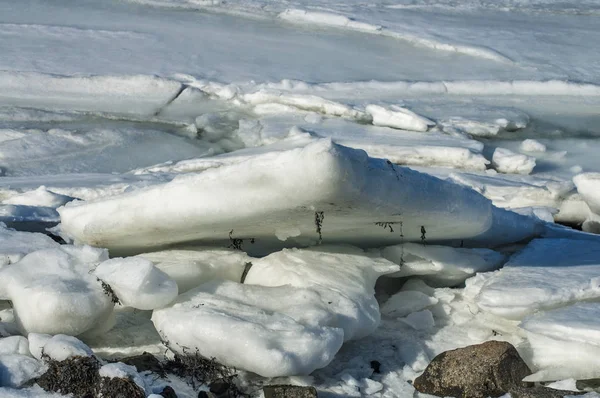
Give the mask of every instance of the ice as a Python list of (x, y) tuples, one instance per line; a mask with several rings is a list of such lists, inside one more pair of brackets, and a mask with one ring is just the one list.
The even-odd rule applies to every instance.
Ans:
[(296, 249), (286, 249), (255, 261), (246, 278), (245, 283), (267, 286), (282, 286), (287, 285), (315, 290), (331, 304), (338, 317), (336, 326), (344, 328), (344, 340), (357, 339), (368, 335), (376, 329), (380, 319), (379, 307), (374, 296), (374, 286), (378, 277), (398, 270), (398, 266), (384, 259), (369, 258), (359, 249), (348, 247), (323, 247), (304, 250)]
[(222, 249), (197, 247), (197, 248), (167, 250), (140, 254), (139, 256), (153, 262), (154, 266), (161, 270), (177, 283), (179, 293), (181, 294), (204, 283), (214, 279), (225, 279), (240, 282), (246, 264), (253, 261), (252, 257), (241, 251), (233, 249)]
[(556, 308), (582, 300), (588, 300), (600, 297), (600, 281), (598, 274), (600, 267), (600, 244), (596, 241), (561, 239), (536, 239), (519, 252), (512, 256), (502, 270), (498, 271), (485, 281), (476, 300), (477, 305), (482, 309), (496, 315), (510, 319), (520, 319), (539, 310)]
[[(286, 240), (285, 245), (325, 242), (355, 242), (365, 246), (423, 239), (424, 229), (428, 241), (460, 240), (482, 242), (491, 245), (517, 241), (540, 233), (541, 226), (525, 218), (493, 207), (488, 200), (468, 189), (377, 159), (368, 158), (364, 152), (340, 146), (324, 139), (304, 147), (279, 153), (268, 153), (243, 162), (179, 177), (168, 183), (97, 201), (69, 204), (59, 209), (62, 232), (79, 242), (124, 251), (188, 241), (230, 243), (237, 238), (246, 250), (258, 251), (267, 247), (281, 247), (278, 230), (294, 230), (293, 236)], [(403, 224), (403, 237), (399, 232), (391, 233), (384, 225), (399, 225)]]
[(49, 335), (34, 333), (29, 333), (28, 338), (31, 346), (32, 354), (38, 359), (42, 359), (49, 358), (56, 361), (63, 361), (73, 357), (89, 357), (93, 356), (92, 350), (80, 340), (72, 336), (61, 334), (57, 334), (53, 336)]
[(37, 250), (57, 248), (59, 245), (47, 236), (39, 233), (33, 233), (17, 231), (8, 228), (0, 222), (0, 270), (3, 266), (15, 263), (21, 259), (27, 254)]
[(461, 283), (471, 276), (478, 272), (486, 272), (498, 269), (503, 263), (506, 258), (503, 254), (487, 249), (454, 248), (445, 246), (414, 244), (416, 243), (407, 243), (388, 247), (382, 249), (382, 255), (389, 260), (401, 266), (400, 272), (389, 275), (393, 277), (402, 277), (418, 275), (435, 284), (453, 286)]
[(525, 139), (521, 144), (520, 146), (521, 150), (522, 150), (526, 152), (545, 152), (547, 148), (546, 147), (545, 145), (538, 141), (533, 139)]
[(418, 291), (401, 291), (394, 294), (382, 305), (381, 310), (382, 315), (400, 317), (404, 317), (414, 312), (420, 311), (433, 305), (437, 304), (438, 300), (423, 293)]
[(366, 111), (373, 117), (373, 124), (377, 126), (381, 126), (413, 131), (427, 131), (430, 127), (435, 125), (435, 123), (407, 109), (399, 107), (392, 107), (390, 110), (378, 105), (370, 105), (366, 107)]
[(51, 393), (47, 392), (40, 387), (36, 385), (36, 386), (17, 389), (8, 388), (0, 387), (0, 395), (4, 398), (61, 398), (65, 396), (58, 393)]
[(49, 190), (45, 186), (41, 186), (35, 190), (26, 192), (12, 196), (9, 198), (2, 201), (3, 204), (22, 205), (28, 206), (45, 207), (57, 208), (75, 199), (65, 195), (58, 194)]
[(0, 355), (14, 354), (25, 355), (31, 355), (29, 349), (29, 345), (28, 341), (25, 337), (21, 336), (10, 336), (8, 337), (0, 338)]
[(178, 294), (178, 288), (176, 282), (165, 273), (153, 265), (151, 261), (139, 257), (137, 258), (113, 258), (103, 262), (95, 268), (94, 273), (99, 279), (108, 284), (119, 299), (122, 305), (144, 310), (149, 310), (166, 306), (175, 299)]
[(597, 359), (597, 355), (600, 351), (600, 323), (598, 323), (598, 304), (593, 302), (584, 302), (545, 312), (538, 313), (526, 318), (521, 324), (522, 328), (526, 330), (532, 353), (532, 361), (538, 371), (526, 379), (533, 381), (561, 380), (567, 378), (574, 378), (578, 380), (596, 378), (600, 370)]
[(343, 330), (336, 328), (307, 326), (282, 313), (262, 309), (225, 296), (203, 292), (200, 287), (180, 295), (170, 307), (154, 311), (152, 319), (156, 328), (164, 340), (168, 341), (169, 347), (179, 353), (193, 355), (196, 349), (203, 356), (209, 358), (215, 357), (218, 362), (241, 369), (248, 370), (266, 377), (307, 374), (328, 364), (343, 343)]
[(105, 250), (62, 246), (61, 248), (40, 250), (29, 254), (15, 264), (7, 265), (0, 269), (0, 298), (12, 301), (16, 321), (23, 332), (77, 335), (102, 326), (112, 312), (113, 306), (110, 297), (106, 295), (101, 284), (94, 275), (90, 274), (90, 265), (105, 260), (107, 256)]
[(419, 330), (428, 330), (432, 329), (435, 325), (435, 321), (432, 312), (426, 309), (421, 311), (411, 313), (405, 317), (400, 320), (405, 323), (414, 329)]
[(573, 179), (578, 191), (590, 208), (594, 213), (600, 215), (600, 173), (584, 173), (576, 176)]
[[(0, 387), (6, 387), (16, 388), (20, 387), (32, 379), (41, 376), (45, 370), (44, 366), (37, 360), (27, 355), (11, 354), (0, 355)], [(2, 389), (0, 388), (0, 393), (2, 393)]]
[(530, 174), (535, 166), (536, 165), (535, 158), (525, 155), (515, 153), (505, 148), (496, 148), (492, 158), (492, 164), (497, 171), (503, 173)]

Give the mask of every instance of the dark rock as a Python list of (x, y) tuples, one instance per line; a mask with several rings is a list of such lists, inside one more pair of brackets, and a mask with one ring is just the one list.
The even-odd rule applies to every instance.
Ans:
[(133, 366), (137, 369), (138, 372), (150, 371), (157, 374), (162, 375), (165, 373), (162, 365), (158, 359), (153, 355), (149, 353), (145, 352), (143, 354), (135, 356), (124, 358), (119, 361), (122, 363)]
[(200, 391), (198, 394), (198, 398), (212, 398), (216, 397), (212, 393), (204, 391)]
[(177, 395), (174, 390), (171, 386), (165, 386), (161, 393), (158, 395), (160, 395), (165, 398), (178, 398)]
[(48, 371), (37, 379), (36, 382), (40, 387), (47, 391), (60, 393), (65, 395), (71, 394), (76, 398), (95, 398), (99, 380), (99, 372), (100, 365), (97, 359), (90, 357), (74, 357), (63, 361), (47, 360)]
[(209, 388), (210, 391), (218, 396), (227, 393), (231, 388), (232, 387), (230, 382), (224, 379), (220, 379), (210, 383)]
[(380, 368), (381, 368), (381, 364), (379, 361), (375, 360), (374, 360), (370, 362), (370, 365), (373, 370), (373, 373), (379, 374), (381, 373)]
[(475, 398), (498, 397), (516, 388), (526, 386), (521, 380), (532, 372), (521, 358), (515, 348), (507, 342), (489, 341), (481, 344), (444, 352), (433, 359), (422, 375), (415, 379), (413, 385), (417, 391), (433, 395), (467, 398)]
[(121, 398), (146, 398), (145, 391), (130, 378), (122, 378), (116, 377), (112, 378), (102, 377), (100, 380), (98, 395), (102, 397)]
[(511, 397), (514, 398), (563, 398), (564, 396), (568, 396), (585, 394), (585, 392), (577, 392), (553, 389), (541, 386), (537, 386), (529, 388), (520, 387), (516, 387), (510, 390)]
[(318, 396), (315, 388), (311, 386), (307, 387), (287, 385), (271, 385), (263, 387), (263, 390), (265, 398), (315, 398)]

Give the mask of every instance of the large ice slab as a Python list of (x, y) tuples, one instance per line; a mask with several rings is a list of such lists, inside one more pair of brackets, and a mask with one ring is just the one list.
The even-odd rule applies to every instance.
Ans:
[(600, 298), (600, 243), (593, 241), (562, 239), (538, 239), (533, 241), (524, 249), (513, 256), (503, 268), (487, 279), (480, 291), (476, 301), (481, 309), (506, 318), (519, 319), (538, 310), (557, 308), (581, 300)]
[[(82, 203), (71, 203), (59, 209), (63, 232), (77, 241), (114, 250), (130, 251), (187, 241), (199, 241), (231, 245), (243, 244), (245, 250), (264, 251), (291, 245), (309, 245), (321, 242), (355, 243), (363, 246), (379, 246), (406, 241), (469, 241), (489, 245), (518, 241), (541, 232), (538, 225), (530, 219), (493, 207), (489, 200), (469, 189), (408, 169), (398, 167), (385, 160), (369, 158), (363, 151), (347, 148), (323, 139), (302, 148), (257, 156), (240, 163), (179, 177), (168, 183), (101, 200)], [(392, 233), (385, 226), (391, 224), (403, 227)]]
[[(306, 324), (301, 321), (314, 319), (315, 313), (305, 315), (290, 298), (288, 288), (266, 288), (261, 286), (232, 288), (233, 281), (224, 283), (208, 283), (181, 295), (171, 306), (154, 311), (152, 319), (157, 330), (170, 348), (179, 353), (192, 355), (197, 351), (204, 357), (215, 358), (218, 362), (253, 372), (266, 377), (306, 374), (329, 364), (343, 343), (343, 329)], [(300, 291), (291, 291), (291, 297), (301, 298), (304, 304), (314, 301), (315, 297), (307, 297)], [(294, 315), (303, 315), (301, 320), (287, 314), (288, 310)], [(272, 300), (272, 294), (280, 300)]]
[(532, 363), (537, 367), (538, 371), (526, 379), (533, 381), (560, 380), (570, 378), (578, 380), (596, 378), (600, 373), (600, 364), (598, 360), (600, 353), (600, 307), (597, 302), (581, 302), (573, 305), (554, 310), (538, 313), (526, 318), (520, 325), (526, 331), (532, 354)]

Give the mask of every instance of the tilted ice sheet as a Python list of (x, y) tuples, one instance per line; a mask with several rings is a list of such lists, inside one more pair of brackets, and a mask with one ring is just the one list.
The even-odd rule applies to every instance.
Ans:
[[(356, 243), (365, 246), (396, 242), (421, 240), (424, 234), (427, 241), (470, 240), (478, 244), (492, 245), (517, 241), (542, 232), (542, 226), (524, 217), (495, 208), (487, 199), (466, 188), (377, 159), (369, 158), (364, 152), (337, 145), (328, 140), (320, 140), (306, 147), (279, 153), (267, 153), (244, 162), (199, 173), (183, 175), (169, 183), (97, 201), (70, 204), (59, 209), (62, 232), (79, 242), (124, 251), (188, 241), (220, 242), (226, 246), (236, 239), (241, 239), (245, 250), (256, 251), (293, 244), (308, 245), (319, 241)], [(384, 228), (383, 223), (403, 222), (403, 237)]]
[(503, 269), (495, 273), (485, 282), (476, 300), (477, 305), (485, 311), (511, 319), (519, 319), (538, 310), (557, 308), (577, 301), (594, 299), (600, 297), (600, 240), (593, 241), (566, 239), (536, 239), (510, 259)]

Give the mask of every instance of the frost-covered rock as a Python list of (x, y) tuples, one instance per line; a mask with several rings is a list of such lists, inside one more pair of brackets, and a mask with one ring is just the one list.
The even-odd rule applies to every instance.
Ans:
[(254, 260), (244, 252), (233, 249), (195, 248), (194, 249), (168, 250), (139, 254), (139, 256), (153, 262), (156, 267), (165, 273), (176, 282), (180, 294), (214, 279), (225, 279), (238, 282), (240, 281), (246, 264)]
[(343, 343), (343, 331), (337, 328), (313, 326), (307, 326), (282, 313), (263, 309), (223, 295), (204, 292), (201, 286), (179, 296), (171, 306), (154, 311), (152, 319), (157, 330), (164, 340), (168, 341), (171, 349), (183, 355), (194, 355), (197, 349), (200, 355), (209, 358), (214, 357), (220, 363), (253, 372), (266, 377), (308, 374), (329, 364)]
[(531, 361), (536, 368), (537, 372), (527, 378), (528, 381), (551, 381), (572, 378), (579, 380), (597, 378), (600, 373), (600, 364), (598, 360), (600, 353), (600, 309), (597, 302), (583, 302), (554, 310), (537, 313), (524, 319), (520, 326), (527, 331), (527, 336), (532, 356)]
[[(80, 242), (117, 250), (130, 250), (188, 241), (201, 241), (215, 243), (225, 246), (233, 241), (242, 244), (246, 250), (270, 252), (285, 245), (310, 245), (319, 241), (353, 243), (363, 246), (378, 246), (406, 241), (420, 241), (425, 231), (429, 242), (453, 240), (482, 241), (489, 245), (519, 241), (538, 233), (535, 223), (517, 215), (493, 207), (488, 200), (469, 189), (377, 159), (369, 158), (363, 151), (346, 148), (323, 138), (305, 147), (277, 153), (267, 153), (244, 161), (195, 174), (183, 175), (168, 183), (96, 201), (70, 204), (60, 208), (62, 231)], [(403, 236), (380, 226), (389, 223), (403, 224)]]
[(28, 381), (41, 375), (44, 371), (44, 367), (42, 363), (28, 355), (14, 354), (8, 354), (4, 355), (0, 355), (0, 387), (7, 387), (18, 388)]
[(31, 333), (28, 336), (31, 352), (35, 358), (40, 359), (48, 358), (57, 361), (63, 361), (75, 357), (89, 357), (93, 356), (92, 350), (84, 343), (80, 340), (72, 336), (62, 334), (58, 334), (53, 336), (45, 334)]
[(400, 272), (388, 275), (392, 277), (423, 276), (429, 281), (438, 285), (453, 286), (461, 283), (471, 276), (478, 272), (486, 272), (498, 269), (506, 259), (504, 255), (492, 250), (484, 249), (455, 248), (446, 246), (428, 245), (406, 243), (384, 248), (382, 252), (383, 257), (401, 266)]
[(0, 299), (12, 300), (16, 322), (23, 332), (78, 335), (95, 328), (106, 327), (105, 323), (112, 313), (113, 307), (110, 297), (106, 295), (101, 284), (94, 275), (90, 273), (90, 265), (105, 260), (107, 255), (105, 250), (62, 246), (57, 249), (40, 250), (29, 254), (17, 263), (5, 266), (0, 269)]
[(178, 294), (177, 284), (165, 273), (154, 266), (151, 261), (138, 257), (130, 258), (114, 258), (103, 262), (94, 270), (94, 274), (101, 280), (108, 284), (119, 299), (122, 305), (145, 310), (163, 307), (173, 301)]
[(505, 148), (496, 148), (493, 154), (492, 160), (492, 164), (497, 171), (503, 173), (526, 174), (530, 174), (536, 164), (536, 159), (533, 157), (513, 152)]
[(337, 326), (344, 329), (344, 340), (350, 340), (365, 337), (376, 329), (380, 320), (379, 306), (374, 296), (374, 285), (379, 276), (398, 271), (398, 266), (384, 259), (367, 257), (360, 249), (349, 247), (331, 247), (323, 246), (311, 249), (285, 249), (255, 261), (246, 278), (245, 283), (267, 286), (283, 286), (287, 285), (315, 290), (332, 305), (338, 317)]
[(577, 301), (600, 298), (600, 243), (593, 241), (562, 239), (537, 239), (528, 244), (525, 248), (511, 257), (505, 267), (488, 277), (483, 284), (476, 298), (477, 305), (484, 310), (509, 319), (520, 319), (539, 310), (550, 309), (570, 304)]

